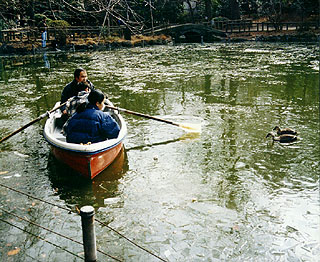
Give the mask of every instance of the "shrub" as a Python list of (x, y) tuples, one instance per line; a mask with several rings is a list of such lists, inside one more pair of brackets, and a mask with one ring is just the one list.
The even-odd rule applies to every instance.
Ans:
[(65, 46), (66, 44), (68, 29), (70, 26), (70, 25), (67, 21), (61, 20), (51, 20), (48, 22), (48, 26), (52, 28), (53, 28), (56, 42), (57, 45), (61, 46)]
[(40, 20), (41, 22), (44, 18), (47, 19), (47, 17), (45, 15), (41, 14), (35, 14), (34, 17), (36, 24), (40, 23)]

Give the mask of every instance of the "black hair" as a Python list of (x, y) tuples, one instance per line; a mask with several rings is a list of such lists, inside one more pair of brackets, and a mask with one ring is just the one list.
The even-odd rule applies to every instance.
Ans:
[(79, 113), (84, 111), (87, 107), (89, 103), (96, 105), (97, 102), (102, 103), (105, 98), (105, 96), (100, 90), (94, 89), (92, 89), (87, 98), (88, 100), (87, 102), (79, 104), (76, 109), (76, 112)]
[(97, 89), (92, 89), (88, 97), (88, 100), (91, 104), (96, 105), (97, 102), (102, 103), (105, 98), (105, 95), (102, 93), (103, 92)]
[(77, 69), (76, 68), (74, 72), (74, 76), (75, 80), (77, 78), (79, 78), (81, 72), (86, 71), (86, 70), (82, 68), (78, 68)]
[(77, 85), (77, 90), (78, 92), (85, 91), (86, 91), (87, 87), (90, 91), (90, 86), (88, 82), (79, 82)]

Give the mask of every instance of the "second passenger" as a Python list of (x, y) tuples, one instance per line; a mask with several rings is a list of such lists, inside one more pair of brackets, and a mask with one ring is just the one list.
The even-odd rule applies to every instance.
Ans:
[(81, 143), (85, 144), (89, 143), (95, 143), (103, 141), (109, 139), (117, 138), (120, 131), (120, 128), (117, 122), (107, 113), (102, 111), (104, 109), (105, 95), (99, 90), (93, 89), (90, 93), (88, 97), (89, 104), (83, 104), (77, 108), (77, 112), (69, 119), (67, 124), (65, 128), (67, 142), (72, 143)]

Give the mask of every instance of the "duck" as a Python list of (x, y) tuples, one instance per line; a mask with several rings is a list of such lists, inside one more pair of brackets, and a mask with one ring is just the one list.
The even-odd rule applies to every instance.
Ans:
[(280, 129), (280, 127), (279, 126), (275, 126), (273, 130), (276, 131), (278, 135), (282, 135), (286, 134), (297, 135), (298, 133), (296, 131), (289, 128)]
[(282, 143), (288, 143), (293, 142), (297, 140), (297, 136), (290, 134), (284, 134), (277, 137), (273, 136), (275, 135), (271, 133), (268, 133), (266, 137), (266, 138), (271, 137), (272, 137), (273, 141), (276, 141)]

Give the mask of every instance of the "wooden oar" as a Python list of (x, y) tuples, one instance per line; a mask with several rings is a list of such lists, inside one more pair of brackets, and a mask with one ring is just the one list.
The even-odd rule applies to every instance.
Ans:
[(130, 114), (158, 121), (177, 126), (186, 130), (187, 131), (191, 132), (195, 132), (200, 133), (201, 131), (201, 125), (199, 124), (181, 123), (177, 123), (169, 120), (163, 119), (156, 117), (140, 113), (132, 111), (125, 109), (112, 106), (108, 105), (106, 105), (106, 107), (111, 109), (116, 110)]
[(33, 124), (48, 116), (49, 116), (49, 114), (64, 106), (68, 102), (66, 102), (62, 104), (41, 115), (37, 118), (13, 132), (0, 140), (0, 144), (1, 143), (14, 135), (22, 131)]

